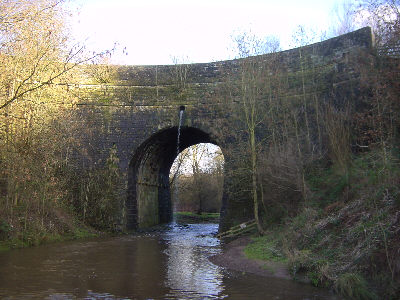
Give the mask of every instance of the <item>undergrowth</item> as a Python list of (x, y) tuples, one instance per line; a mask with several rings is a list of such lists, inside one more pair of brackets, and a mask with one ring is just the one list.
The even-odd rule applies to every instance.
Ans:
[(376, 294), (368, 290), (367, 282), (361, 275), (354, 273), (344, 273), (336, 280), (335, 285), (335, 291), (340, 294), (347, 298), (354, 299), (377, 299)]
[(269, 260), (278, 260), (286, 262), (293, 277), (306, 275), (313, 285), (331, 288), (347, 299), (400, 299), (400, 170), (397, 156), (392, 155), (385, 161), (381, 158), (378, 150), (357, 155), (353, 160), (347, 174), (341, 174), (333, 166), (323, 169), (313, 170), (307, 174), (307, 183), (311, 191), (310, 201), (300, 209), (296, 217), (285, 219), (280, 226), (270, 229), (266, 236), (258, 238), (245, 250), (247, 257)]
[[(42, 178), (26, 180), (26, 186), (12, 191), (0, 196), (0, 250), (28, 247), (56, 241), (89, 237), (102, 232), (115, 233), (120, 231), (124, 211), (118, 188), (120, 183), (118, 164), (117, 149), (113, 145), (104, 166), (93, 170), (81, 171), (61, 163), (55, 167), (51, 177), (51, 185)], [(37, 189), (44, 189), (39, 193)]]
[(221, 216), (220, 215), (219, 213), (203, 213), (199, 214), (192, 212), (177, 212), (173, 214), (176, 214), (178, 216), (198, 217), (199, 218), (213, 218), (217, 219)]
[(277, 239), (272, 239), (271, 236), (264, 236), (258, 237), (253, 238), (253, 242), (244, 249), (245, 257), (252, 259), (258, 259), (270, 261), (281, 262), (286, 262), (286, 258), (280, 250)]

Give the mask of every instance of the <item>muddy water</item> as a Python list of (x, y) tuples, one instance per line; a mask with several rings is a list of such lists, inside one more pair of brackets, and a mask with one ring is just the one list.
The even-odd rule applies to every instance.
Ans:
[(49, 245), (0, 253), (0, 298), (11, 299), (289, 299), (336, 299), (324, 291), (290, 281), (259, 277), (254, 275), (236, 273), (221, 268), (209, 262), (208, 257), (221, 252), (221, 242), (213, 236), (217, 232), (218, 224), (191, 224), (189, 225), (171, 225), (158, 232), (104, 239), (95, 239)]

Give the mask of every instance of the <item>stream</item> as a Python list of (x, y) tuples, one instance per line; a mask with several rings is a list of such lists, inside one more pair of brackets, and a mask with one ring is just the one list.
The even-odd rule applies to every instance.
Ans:
[(166, 226), (159, 230), (131, 235), (106, 238), (98, 238), (58, 243), (0, 253), (0, 299), (7, 299), (283, 299), (288, 300), (337, 299), (326, 291), (288, 280), (269, 278), (227, 270), (215, 265), (207, 259), (211, 256), (222, 252), (223, 245), (215, 236), (218, 230), (218, 224), (185, 224), (179, 225), (174, 223)]

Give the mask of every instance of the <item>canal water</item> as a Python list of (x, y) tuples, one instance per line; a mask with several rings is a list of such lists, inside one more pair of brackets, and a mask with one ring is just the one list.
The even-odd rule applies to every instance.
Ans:
[(261, 277), (254, 275), (235, 272), (216, 266), (207, 259), (211, 256), (220, 253), (223, 245), (215, 236), (218, 229), (218, 224), (189, 224), (183, 225), (171, 224), (156, 232), (109, 238), (94, 239), (60, 243), (0, 253), (0, 299), (239, 299), (283, 299), (287, 300), (304, 299), (337, 299), (325, 291), (292, 281)]

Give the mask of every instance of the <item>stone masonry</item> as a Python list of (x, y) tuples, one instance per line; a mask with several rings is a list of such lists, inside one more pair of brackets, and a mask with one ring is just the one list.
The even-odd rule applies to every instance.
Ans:
[[(227, 92), (227, 82), (233, 82), (239, 78), (239, 60), (185, 65), (148, 66), (99, 66), (95, 75), (87, 77), (83, 83), (75, 87), (79, 99), (78, 112), (85, 130), (77, 134), (84, 135), (84, 140), (89, 151), (85, 157), (76, 157), (81, 167), (85, 168), (103, 164), (113, 144), (117, 146), (121, 170), (125, 184), (121, 189), (121, 195), (126, 198), (126, 225), (128, 229), (151, 226), (171, 220), (171, 206), (169, 182), (169, 170), (176, 156), (176, 140), (180, 109), (184, 109), (180, 149), (199, 143), (213, 143), (221, 147), (225, 157), (225, 169), (227, 174), (232, 166), (230, 162), (236, 146), (234, 134), (237, 129), (228, 107), (240, 102), (240, 95), (234, 91)], [(350, 85), (357, 85), (357, 76), (351, 66), (353, 61), (361, 54), (370, 51), (373, 41), (370, 28), (365, 28), (360, 30), (319, 43), (275, 54), (286, 74), (287, 84), (286, 90), (280, 97), (295, 99), (301, 95), (318, 95), (318, 101), (339, 101)], [(250, 200), (236, 198), (225, 190), (223, 200), (221, 230), (248, 219), (252, 218), (252, 205)], [(225, 189), (229, 186), (231, 179), (228, 175), (225, 179)], [(270, 54), (263, 55), (267, 61)]]

